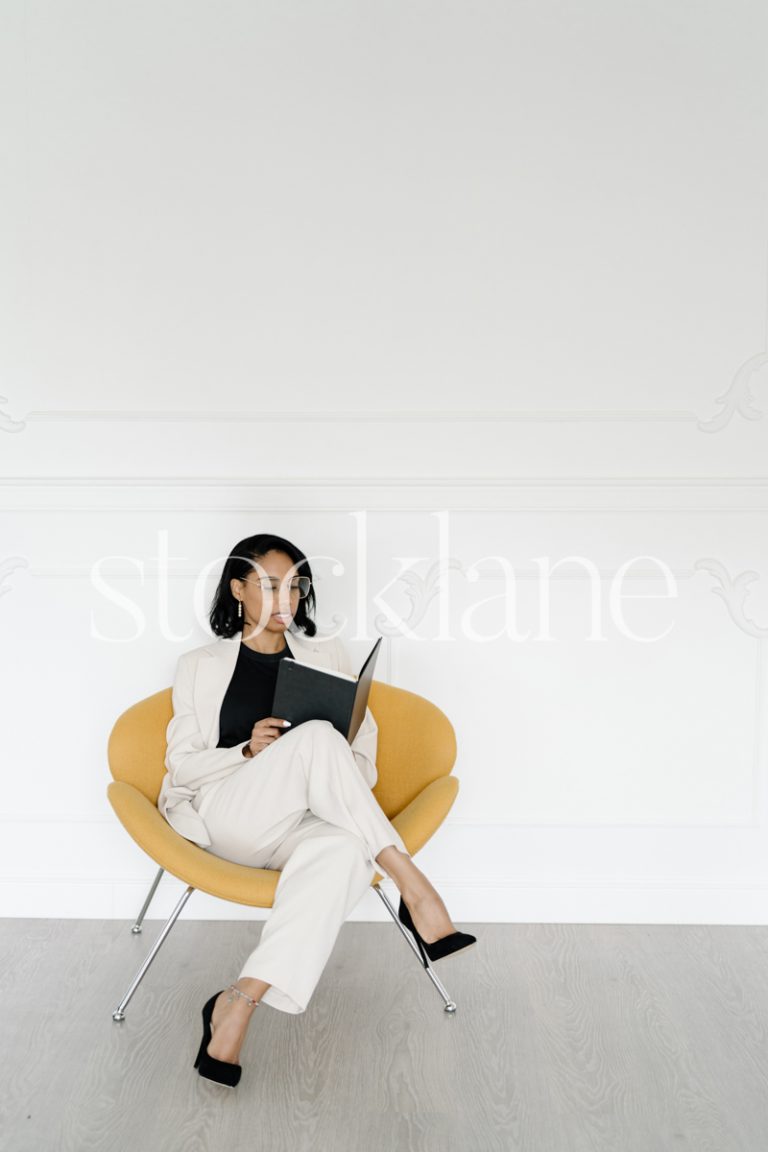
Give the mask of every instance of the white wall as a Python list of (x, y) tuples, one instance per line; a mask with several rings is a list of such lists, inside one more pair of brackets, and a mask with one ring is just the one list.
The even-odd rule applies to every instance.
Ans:
[[(193, 602), (199, 574), (244, 535), (272, 530), (343, 563), (317, 562), (320, 627), (348, 616), (343, 635), (361, 659), (377, 631), (377, 591), (416, 635), (388, 637), (379, 677), (431, 697), (454, 720), (461, 793), (442, 831), (418, 856), (457, 920), (768, 923), (768, 297), (767, 8), (749, 0), (469, 2), (109, 2), (4, 0), (0, 66), (3, 167), (0, 375), (0, 604), (3, 796), (0, 912), (13, 916), (131, 917), (155, 869), (118, 824), (106, 800), (108, 731), (124, 707), (170, 683), (178, 654), (208, 640)], [(489, 596), (470, 621), (485, 636), (501, 629), (505, 583), (497, 555), (516, 572), (518, 639), (471, 640), (463, 613)], [(545, 639), (539, 562), (577, 555), (595, 568), (568, 561), (554, 571)], [(196, 895), (183, 915), (230, 918), (255, 914)], [(107, 580), (136, 606), (132, 617), (93, 584), (98, 561)], [(168, 911), (182, 885), (166, 877), (151, 914)], [(609, 595), (618, 570), (639, 555), (626, 574), (621, 614)], [(379, 902), (368, 893), (354, 916), (380, 919)]]

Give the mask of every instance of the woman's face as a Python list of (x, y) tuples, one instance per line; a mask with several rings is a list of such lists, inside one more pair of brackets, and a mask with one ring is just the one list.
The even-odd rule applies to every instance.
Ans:
[(253, 563), (253, 569), (244, 580), (233, 579), (230, 584), (233, 595), (243, 603), (243, 640), (265, 631), (274, 635), (286, 632), (296, 613), (300, 598), (297, 590), (291, 590), (291, 585), (297, 581), (296, 564), (286, 553), (272, 550)]

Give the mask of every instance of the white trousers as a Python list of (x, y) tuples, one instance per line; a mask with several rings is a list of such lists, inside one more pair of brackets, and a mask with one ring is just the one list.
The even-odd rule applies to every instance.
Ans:
[(230, 776), (201, 789), (193, 803), (204, 821), (212, 842), (206, 851), (239, 864), (281, 870), (272, 909), (262, 929), (260, 943), (246, 960), (238, 977), (256, 978), (271, 984), (261, 1002), (292, 1014), (304, 1012), (329, 957), (342, 924), (368, 888), (377, 867), (375, 857), (390, 844), (407, 853), (407, 847), (382, 810), (361, 773), (347, 740), (326, 721), (312, 720), (284, 733)]

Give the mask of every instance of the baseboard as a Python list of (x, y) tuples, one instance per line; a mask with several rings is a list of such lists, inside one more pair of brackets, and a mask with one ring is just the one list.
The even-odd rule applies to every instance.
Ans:
[[(541, 883), (524, 880), (489, 878), (464, 884), (431, 876), (457, 924), (492, 923), (607, 923), (768, 925), (768, 884), (720, 883), (653, 879), (649, 880)], [(89, 878), (0, 878), (0, 916), (20, 918), (67, 918), (135, 920), (148, 891), (153, 876), (140, 879), (96, 880)], [(267, 918), (268, 910), (235, 905), (195, 891), (180, 915), (183, 920), (255, 920)], [(166, 920), (184, 890), (183, 883), (165, 874), (147, 914), (147, 920)], [(366, 892), (348, 919), (352, 921), (382, 922), (390, 917), (374, 890)], [(381, 885), (396, 907), (398, 896), (394, 885), (386, 878)]]

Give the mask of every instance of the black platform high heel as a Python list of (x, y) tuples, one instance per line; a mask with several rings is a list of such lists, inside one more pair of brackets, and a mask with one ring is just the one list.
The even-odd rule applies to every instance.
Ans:
[(452, 933), (429, 944), (421, 938), (413, 922), (409, 911), (401, 896), (398, 911), (398, 916), (401, 922), (413, 935), (419, 949), (425, 968), (427, 964), (427, 956), (430, 961), (435, 961), (477, 943), (477, 938), (473, 935), (458, 931)]
[[(204, 1030), (203, 1037), (194, 1065), (198, 1070), (200, 1075), (214, 1082), (234, 1088), (240, 1080), (242, 1070), (241, 1065), (218, 1060), (208, 1054), (207, 1049), (212, 1037), (211, 1019), (214, 1006), (221, 991), (212, 996), (204, 1006), (202, 1012)], [(252, 1006), (258, 1006), (258, 1001), (253, 1000), (232, 985), (229, 990), (250, 1001)]]

